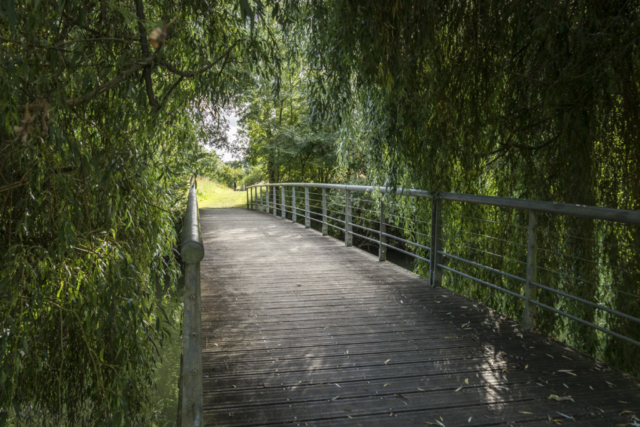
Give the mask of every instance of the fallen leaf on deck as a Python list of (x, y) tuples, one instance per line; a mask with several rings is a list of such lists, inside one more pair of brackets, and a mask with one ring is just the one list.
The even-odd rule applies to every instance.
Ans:
[(570, 396), (560, 396), (552, 394), (548, 397), (548, 399), (558, 401), (570, 401), (575, 402), (575, 400)]
[(568, 419), (570, 419), (574, 421), (576, 420), (573, 417), (563, 413), (559, 412), (556, 412), (560, 415)]

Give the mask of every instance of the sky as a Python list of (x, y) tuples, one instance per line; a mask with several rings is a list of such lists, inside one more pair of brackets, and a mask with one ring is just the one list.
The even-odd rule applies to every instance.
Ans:
[[(233, 110), (228, 110), (230, 111), (225, 111), (225, 117), (229, 124), (229, 129), (227, 133), (227, 136), (230, 141), (234, 140), (237, 136), (238, 126), (237, 122), (238, 118)], [(238, 160), (233, 155), (225, 150), (220, 149), (216, 149), (216, 152), (218, 155), (224, 162), (232, 160)]]

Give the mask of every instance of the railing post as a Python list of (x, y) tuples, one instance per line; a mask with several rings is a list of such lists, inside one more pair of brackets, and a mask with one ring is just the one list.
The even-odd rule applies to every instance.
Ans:
[(529, 213), (528, 236), (527, 255), (527, 264), (525, 290), (525, 304), (523, 316), (523, 328), (526, 330), (530, 330), (534, 325), (535, 306), (532, 305), (530, 301), (535, 297), (535, 287), (530, 284), (536, 280), (537, 262), (537, 251), (536, 236), (537, 220), (536, 213), (530, 210)]
[(351, 221), (352, 223), (351, 212), (350, 190), (345, 190), (345, 246), (349, 247), (352, 246), (353, 237), (351, 233), (352, 229)]
[(309, 194), (309, 188), (305, 186), (305, 228), (309, 228), (310, 226), (310, 215)]
[(286, 204), (285, 199), (285, 187), (283, 186), (281, 186), (281, 216), (284, 220), (286, 218), (286, 214), (285, 207)]
[(201, 312), (200, 263), (204, 256), (204, 249), (201, 237), (195, 187), (190, 190), (182, 233), (181, 258), (185, 265), (184, 280), (184, 292), (183, 331), (182, 342), (183, 352), (180, 391), (181, 397), (180, 405), (181, 427), (203, 426), (203, 390), (202, 363)]
[(387, 257), (387, 248), (385, 245), (387, 242), (387, 236), (383, 233), (386, 233), (386, 221), (384, 201), (380, 200), (380, 215), (379, 222), (380, 220), (379, 237), (379, 261), (386, 261)]
[(247, 208), (248, 211), (249, 209), (249, 193), (250, 192), (246, 191)]
[(292, 189), (292, 222), (296, 222), (297, 218), (296, 200), (295, 191), (295, 186), (293, 186)]
[(442, 216), (441, 212), (442, 208), (442, 202), (437, 193), (434, 193), (432, 200), (431, 225), (431, 229), (430, 264), (430, 283), (432, 287), (437, 287), (441, 286), (442, 276), (442, 269), (438, 267), (443, 258), (438, 252), (444, 250), (444, 245), (442, 241)]
[(277, 204), (276, 195), (277, 191), (276, 187), (272, 187), (273, 197), (273, 215), (276, 216), (277, 216)]
[(324, 236), (328, 235), (327, 214), (326, 193), (326, 189), (322, 187), (322, 235)]
[(264, 211), (263, 196), (263, 189), (261, 185), (260, 190), (260, 211)]
[(266, 195), (266, 213), (270, 213), (270, 202), (269, 198), (270, 194), (270, 187), (268, 186), (267, 185), (265, 189)]

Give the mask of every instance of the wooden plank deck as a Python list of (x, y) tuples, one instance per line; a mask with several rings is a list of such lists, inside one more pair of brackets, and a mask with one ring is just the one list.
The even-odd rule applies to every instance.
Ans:
[(566, 425), (595, 426), (631, 425), (633, 413), (640, 417), (640, 388), (633, 380), (537, 334), (520, 332), (520, 325), (445, 289), (432, 289), (424, 279), (390, 263), (378, 263), (377, 258), (356, 248), (347, 248), (339, 241), (272, 215), (240, 209), (202, 210), (201, 217), (206, 256), (201, 263), (205, 426), (303, 425), (404, 426)]

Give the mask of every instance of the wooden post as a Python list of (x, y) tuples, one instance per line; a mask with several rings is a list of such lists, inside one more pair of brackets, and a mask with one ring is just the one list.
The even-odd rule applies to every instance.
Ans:
[(536, 213), (530, 210), (529, 213), (528, 236), (527, 255), (527, 264), (525, 290), (525, 306), (523, 316), (523, 327), (525, 330), (529, 330), (534, 326), (535, 306), (530, 302), (535, 296), (535, 285), (530, 284), (536, 280), (537, 262), (537, 251), (536, 236), (537, 220)]
[(384, 201), (380, 200), (380, 216), (379, 220), (380, 224), (379, 232), (380, 230), (379, 239), (379, 261), (386, 261), (387, 257), (387, 247), (383, 244), (387, 244), (387, 236), (382, 233), (386, 233), (386, 219), (385, 212)]
[(200, 262), (204, 256), (204, 249), (201, 237), (195, 187), (192, 187), (189, 195), (186, 213), (183, 224), (181, 252), (181, 256), (185, 265), (184, 280), (184, 301), (182, 347), (183, 351), (180, 390), (180, 401), (181, 427), (203, 426), (203, 388), (202, 365), (201, 309), (200, 272)]
[(327, 214), (326, 193), (326, 189), (322, 187), (322, 216), (323, 214), (322, 223), (322, 235), (324, 236), (328, 235)]
[(442, 202), (437, 193), (433, 195), (432, 201), (431, 224), (431, 233), (430, 262), (430, 283), (432, 287), (437, 287), (441, 286), (442, 276), (442, 269), (438, 267), (443, 258), (437, 251), (444, 251), (444, 245), (442, 241), (442, 217), (441, 213), (442, 207)]
[(292, 189), (292, 222), (296, 222), (297, 218), (296, 200), (295, 191), (295, 186), (293, 186)]
[(270, 187), (266, 186), (265, 190), (266, 194), (266, 213), (269, 213), (270, 211), (270, 197), (269, 199), (270, 193)]
[(352, 246), (353, 237), (351, 233), (352, 229), (351, 207), (350, 196), (350, 190), (345, 190), (345, 246), (349, 247)]
[(249, 194), (247, 190), (246, 194), (247, 206), (247, 210), (249, 210)]
[(263, 196), (263, 189), (264, 188), (260, 187), (260, 211), (264, 211)]
[(276, 216), (277, 216), (277, 202), (276, 195), (277, 191), (276, 187), (272, 187), (273, 197), (273, 215)]
[(283, 186), (281, 186), (281, 216), (284, 220), (286, 217), (286, 213), (285, 208), (286, 210), (285, 204), (286, 206), (285, 197), (285, 187)]
[(305, 228), (309, 228), (310, 226), (310, 214), (309, 193), (309, 188), (305, 186)]

